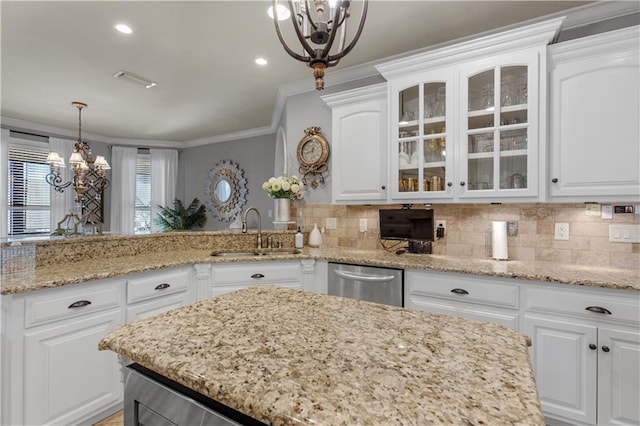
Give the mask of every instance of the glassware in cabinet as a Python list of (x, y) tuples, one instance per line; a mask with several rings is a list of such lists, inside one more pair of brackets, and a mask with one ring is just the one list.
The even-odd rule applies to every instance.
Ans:
[(466, 127), (467, 143), (466, 180), (461, 181), (461, 186), (467, 185), (466, 191), (477, 194), (481, 191), (489, 191), (519, 189), (527, 189), (528, 160), (529, 152), (528, 133), (529, 108), (528, 65), (500, 65), (489, 69), (480, 70), (467, 77), (467, 112)]

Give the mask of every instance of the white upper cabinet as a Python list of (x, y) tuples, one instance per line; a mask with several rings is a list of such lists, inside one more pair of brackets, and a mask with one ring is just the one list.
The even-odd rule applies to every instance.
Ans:
[(539, 115), (540, 81), (539, 56), (545, 53), (542, 49), (534, 48), (525, 51), (501, 55), (467, 64), (460, 68), (461, 101), (458, 167), (460, 179), (456, 182), (459, 198), (533, 197), (538, 197), (538, 156), (539, 144), (543, 141), (539, 137), (540, 124)]
[(453, 127), (451, 123), (454, 112), (454, 72), (450, 69), (440, 69), (390, 81), (391, 129), (390, 143), (391, 191), (391, 198), (399, 200), (414, 198), (418, 195), (428, 193), (429, 198), (452, 198), (452, 185), (446, 186), (453, 180)]
[(540, 158), (545, 154), (546, 114), (546, 72), (546, 47), (558, 31), (563, 17), (428, 51), (376, 67), (388, 81), (390, 133), (389, 142), (391, 200), (422, 202), (438, 199), (469, 202), (494, 201), (537, 201), (540, 197)]
[(549, 48), (550, 76), (550, 167), (547, 183), (551, 200), (582, 201), (639, 201), (640, 195), (640, 27), (636, 26), (566, 42)]
[(331, 152), (333, 177), (332, 182), (332, 202), (337, 204), (344, 203), (356, 204), (363, 203), (382, 203), (387, 201), (387, 109), (386, 84), (383, 83), (321, 97), (332, 110), (332, 137)]

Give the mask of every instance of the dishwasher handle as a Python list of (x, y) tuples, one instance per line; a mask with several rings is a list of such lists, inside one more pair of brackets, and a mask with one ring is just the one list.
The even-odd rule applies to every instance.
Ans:
[(394, 280), (396, 276), (390, 275), (383, 276), (367, 275), (362, 275), (349, 273), (339, 270), (332, 271), (338, 276), (345, 279), (372, 282), (386, 282)]

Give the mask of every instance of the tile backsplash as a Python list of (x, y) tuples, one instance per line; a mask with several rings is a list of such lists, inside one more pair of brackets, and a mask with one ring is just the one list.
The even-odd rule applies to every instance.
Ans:
[[(606, 220), (598, 216), (587, 215), (585, 204), (512, 204), (490, 205), (464, 204), (442, 204), (433, 206), (435, 220), (446, 220), (446, 236), (433, 242), (433, 253), (463, 257), (486, 258), (485, 236), (491, 227), (491, 220), (518, 221), (518, 234), (508, 238), (509, 258), (514, 260), (533, 261), (544, 261), (630, 269), (640, 269), (640, 243), (609, 243), (609, 224), (640, 224), (640, 214), (630, 213), (614, 213), (613, 219)], [(324, 204), (306, 204), (297, 207), (299, 220), (303, 218), (305, 233), (309, 232), (316, 222), (319, 228), (325, 227), (323, 247), (384, 250), (378, 238), (379, 233), (378, 212), (380, 208), (400, 208), (402, 205), (368, 206), (347, 206)], [(554, 239), (555, 223), (569, 223), (569, 240), (563, 241)], [(336, 218), (336, 229), (327, 229), (326, 218)], [(359, 223), (362, 218), (367, 219), (367, 232), (359, 232)], [(388, 240), (387, 247), (393, 243)]]

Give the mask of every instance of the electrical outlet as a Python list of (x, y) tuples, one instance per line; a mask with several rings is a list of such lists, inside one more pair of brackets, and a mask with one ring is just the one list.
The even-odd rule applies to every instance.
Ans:
[(325, 226), (327, 230), (332, 230), (337, 228), (337, 219), (335, 218), (326, 218), (325, 221)]
[(367, 231), (367, 220), (366, 218), (363, 218), (359, 219), (359, 230), (362, 234), (363, 233)]
[(437, 229), (441, 227), (444, 229), (443, 234), (443, 236), (446, 235), (446, 220), (436, 220), (436, 229)]
[(554, 236), (555, 240), (569, 240), (569, 223), (555, 223), (555, 234)]

